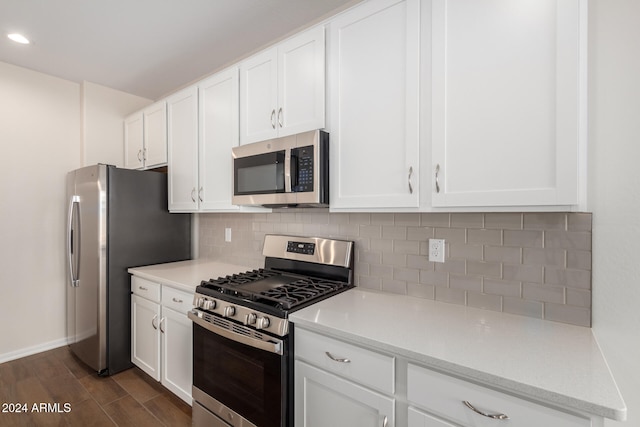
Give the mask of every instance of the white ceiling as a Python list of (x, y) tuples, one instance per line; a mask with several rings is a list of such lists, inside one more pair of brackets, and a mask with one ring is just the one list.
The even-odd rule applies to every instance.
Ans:
[[(77, 82), (88, 81), (154, 100), (270, 43), (357, 0), (0, 0), (0, 61), (16, 65)], [(32, 40), (32, 45), (21, 45), (9, 40), (5, 34), (14, 32), (21, 33)]]

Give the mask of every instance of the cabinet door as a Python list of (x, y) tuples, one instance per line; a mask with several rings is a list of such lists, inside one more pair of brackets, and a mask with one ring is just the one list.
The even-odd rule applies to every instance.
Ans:
[(240, 207), (231, 204), (233, 192), (232, 185), (233, 166), (231, 149), (239, 144), (239, 118), (238, 69), (235, 67), (217, 74), (199, 84), (199, 142), (200, 148), (199, 153), (200, 195), (202, 199), (199, 210), (238, 210)]
[(193, 86), (170, 97), (167, 101), (168, 123), (168, 182), (169, 210), (173, 212), (192, 212), (198, 210), (198, 102), (197, 87)]
[(240, 143), (244, 144), (273, 138), (277, 137), (277, 48), (274, 47), (248, 59), (240, 67)]
[(586, 34), (586, 0), (547, 0), (532, 2), (505, 0), (434, 0), (432, 19), (433, 41), (432, 74), (432, 164), (430, 170), (434, 177), (438, 168), (437, 187), (434, 179), (432, 204), (440, 207), (471, 206), (574, 205), (578, 203), (579, 156), (585, 134), (585, 59), (582, 51)]
[(158, 327), (160, 320), (160, 305), (140, 297), (137, 295), (132, 295), (131, 304), (132, 321), (131, 326), (131, 344), (132, 352), (131, 357), (133, 363), (156, 380), (160, 381), (160, 333)]
[(418, 157), (419, 137), (418, 133), (420, 4), (419, 0), (373, 0), (344, 13), (330, 23), (328, 61), (330, 93), (331, 177), (331, 208), (402, 208), (419, 207), (418, 193), (419, 171)]
[(124, 122), (124, 167), (128, 169), (140, 169), (144, 167), (143, 158), (143, 138), (144, 133), (143, 118), (142, 112), (137, 112), (127, 117)]
[(296, 360), (295, 365), (295, 425), (299, 427), (378, 427), (383, 425), (390, 427), (395, 425), (395, 400), (329, 373)]
[(144, 143), (143, 156), (145, 164), (145, 168), (155, 167), (167, 164), (167, 132), (166, 109), (166, 101), (161, 101), (144, 110)]
[(278, 136), (285, 136), (316, 129), (325, 128), (325, 49), (324, 26), (319, 26), (284, 42), (278, 46), (278, 104), (277, 117)]
[(162, 320), (160, 327), (162, 334), (162, 379), (161, 381), (164, 386), (189, 404), (191, 404), (192, 374), (192, 323), (185, 314), (163, 307), (162, 310)]

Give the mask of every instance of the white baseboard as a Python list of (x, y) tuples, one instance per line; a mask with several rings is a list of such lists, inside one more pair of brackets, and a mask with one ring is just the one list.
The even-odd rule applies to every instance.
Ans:
[(0, 364), (6, 362), (10, 361), (35, 354), (53, 349), (64, 346), (68, 344), (67, 338), (62, 338), (60, 339), (41, 344), (2, 354), (0, 354)]

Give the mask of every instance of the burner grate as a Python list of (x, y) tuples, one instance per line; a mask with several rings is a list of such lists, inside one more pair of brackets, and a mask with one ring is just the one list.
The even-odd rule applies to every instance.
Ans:
[(233, 297), (274, 307), (280, 310), (289, 310), (321, 297), (332, 294), (351, 285), (343, 282), (310, 277), (300, 277), (288, 283), (283, 283), (269, 289), (258, 291), (249, 289), (249, 284), (273, 277), (284, 276), (281, 272), (264, 269), (257, 269), (203, 282), (202, 286), (209, 290)]

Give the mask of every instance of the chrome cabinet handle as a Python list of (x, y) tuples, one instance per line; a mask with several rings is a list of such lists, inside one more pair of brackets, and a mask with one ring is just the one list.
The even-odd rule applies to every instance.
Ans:
[(203, 190), (203, 186), (202, 188), (201, 186), (198, 192), (198, 198), (200, 202), (203, 202), (202, 194)]
[(275, 116), (276, 113), (274, 108), (271, 113), (271, 120), (272, 128), (275, 129), (276, 129)]
[(439, 180), (439, 176), (440, 168), (439, 164), (437, 164), (435, 170), (435, 181), (436, 193), (439, 193), (440, 191)]
[(462, 401), (463, 404), (473, 411), (480, 415), (493, 419), (500, 420), (505, 420), (510, 418), (507, 415), (503, 414), (490, 414), (482, 412), (477, 409), (469, 402), (465, 400), (466, 401)]
[(183, 300), (182, 299), (178, 299), (174, 297), (173, 296), (172, 300), (177, 303), (183, 303)]
[(140, 163), (141, 162), (143, 161), (141, 157), (142, 155), (142, 149), (140, 149), (137, 155), (137, 157)]
[(148, 149), (144, 148), (142, 154), (143, 161), (144, 160), (146, 161), (147, 159), (146, 154), (147, 150)]
[(388, 423), (388, 417), (386, 416), (385, 415), (382, 423), (382, 427), (387, 427)]
[(281, 106), (278, 111), (278, 123), (281, 128), (283, 127), (282, 115), (283, 111)]
[(191, 198), (194, 203), (196, 202), (195, 193), (196, 191), (195, 186), (192, 190), (191, 194)]
[(152, 323), (153, 328), (156, 330), (158, 329), (157, 325), (154, 323), (158, 316), (156, 313), (152, 319), (151, 323)]
[(139, 289), (145, 291), (149, 290), (148, 289), (148, 288), (141, 286), (139, 286)]
[(342, 363), (350, 363), (351, 361), (350, 359), (346, 358), (338, 358), (334, 357), (331, 353), (327, 351), (325, 353), (331, 360)]
[(165, 331), (162, 327), (162, 323), (167, 319), (164, 317), (160, 320), (159, 324), (160, 330), (163, 333), (165, 333)]
[(413, 192), (412, 184), (411, 181), (413, 170), (413, 169), (411, 166), (409, 169), (408, 177), (408, 181), (409, 191), (411, 195)]

